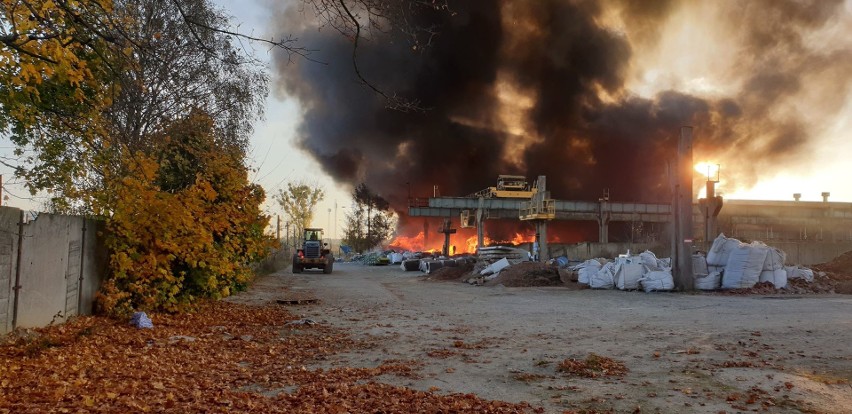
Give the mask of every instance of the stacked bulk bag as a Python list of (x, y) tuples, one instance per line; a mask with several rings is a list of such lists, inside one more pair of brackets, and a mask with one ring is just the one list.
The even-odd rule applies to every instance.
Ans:
[(760, 282), (771, 282), (777, 289), (785, 288), (787, 285), (787, 273), (784, 267), (784, 263), (786, 259), (786, 254), (781, 250), (776, 248), (768, 247), (768, 253), (763, 266), (763, 270), (760, 276)]
[[(767, 254), (769, 249), (765, 245), (757, 244), (744, 244), (740, 243), (735, 249), (729, 251), (725, 250), (728, 255), (728, 259), (722, 279), (722, 288), (728, 289), (753, 287), (759, 280)], [(711, 258), (708, 253), (708, 260)]]
[(722, 232), (714, 241), (709, 252), (707, 254), (706, 260), (708, 265), (719, 266), (727, 266), (727, 264), (730, 254), (742, 244), (739, 240), (732, 238), (727, 238)]
[(647, 250), (639, 255), (639, 259), (641, 264), (645, 266), (648, 271), (660, 270), (660, 264), (657, 258), (653, 252)]

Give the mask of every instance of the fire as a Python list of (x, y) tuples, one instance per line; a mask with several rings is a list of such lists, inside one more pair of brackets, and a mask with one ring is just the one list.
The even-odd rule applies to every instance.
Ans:
[(390, 242), (389, 247), (392, 248), (399, 249), (407, 251), (424, 251), (425, 237), (424, 232), (420, 231), (419, 234), (413, 237), (398, 236)]
[(708, 178), (714, 178), (717, 174), (719, 170), (719, 165), (708, 162), (700, 162), (694, 166), (695, 170), (703, 175)]
[[(416, 236), (406, 236), (402, 235), (398, 236), (391, 241), (387, 247), (394, 250), (429, 252), (441, 252), (443, 245), (443, 238), (438, 235), (433, 239), (429, 240), (429, 245), (426, 245), (424, 232), (420, 231)], [(470, 229), (460, 229), (459, 233), (453, 236), (451, 245), (458, 248), (454, 251), (458, 254), (466, 253), (475, 254), (477, 247), (477, 237), (475, 231), (471, 236)], [(534, 242), (536, 235), (532, 232), (516, 232), (513, 237), (509, 239), (497, 240), (487, 235), (483, 236), (483, 244), (486, 246), (502, 245), (507, 246), (517, 246)], [(551, 242), (560, 242), (559, 237), (552, 236), (547, 239)]]

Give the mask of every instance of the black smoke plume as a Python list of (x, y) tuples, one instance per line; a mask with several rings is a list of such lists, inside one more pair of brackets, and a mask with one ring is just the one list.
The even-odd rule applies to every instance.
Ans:
[[(733, 30), (743, 53), (735, 65), (745, 82), (730, 96), (700, 97), (676, 90), (662, 91), (651, 97), (640, 97), (626, 88), (636, 50), (662, 40), (661, 26), (677, 12), (693, 2), (637, 1), (482, 0), (449, 2), (449, 11), (424, 10), (414, 15), (416, 26), (438, 28), (428, 48), (413, 48), (401, 30), (378, 31), (359, 43), (357, 61), (364, 76), (387, 92), (418, 100), (425, 111), (405, 113), (387, 109), (385, 100), (358, 81), (352, 66), (353, 41), (327, 26), (318, 31), (305, 7), (281, 10), (278, 31), (294, 35), (316, 53), (310, 57), (327, 65), (275, 56), (279, 92), (298, 100), (304, 112), (297, 141), (334, 179), (354, 185), (363, 181), (391, 202), (396, 211), (405, 212), (409, 185), (412, 196), (431, 196), (435, 185), (443, 196), (463, 196), (494, 184), (498, 174), (546, 175), (552, 195), (559, 199), (597, 199), (606, 187), (615, 201), (668, 202), (666, 164), (674, 155), (680, 126), (695, 125), (696, 155), (725, 155), (732, 179), (753, 183), (764, 166), (785, 162), (795, 153), (808, 151), (809, 125), (803, 118), (773, 116), (774, 104), (800, 92), (805, 74), (821, 71), (837, 79), (838, 94), (849, 90), (850, 49), (817, 50), (805, 40), (805, 35), (828, 24), (844, 8), (842, 0), (718, 2), (718, 17), (727, 25), (719, 30)], [(519, 92), (516, 101), (531, 99), (514, 129), (505, 119), (512, 116), (513, 100), (499, 97), (502, 86)], [(627, 28), (626, 32), (606, 27), (602, 22), (606, 13), (615, 10)]]

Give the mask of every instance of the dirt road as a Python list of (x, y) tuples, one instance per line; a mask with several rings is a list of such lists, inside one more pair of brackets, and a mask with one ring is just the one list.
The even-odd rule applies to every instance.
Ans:
[[(354, 338), (371, 340), (377, 346), (337, 355), (318, 364), (324, 367), (355, 366), (373, 367), (387, 360), (415, 361), (420, 378), (382, 377), (383, 382), (442, 393), (473, 393), (483, 398), (516, 402), (525, 401), (548, 412), (576, 411), (599, 412), (693, 412), (706, 413), (757, 411), (780, 412), (851, 412), (852, 402), (852, 297), (841, 295), (803, 296), (730, 296), (532, 288), (476, 287), (454, 282), (428, 281), (420, 272), (402, 272), (397, 266), (373, 267), (344, 263), (335, 265), (334, 274), (280, 272), (261, 279), (251, 291), (236, 298), (241, 301), (263, 303), (286, 297), (319, 298), (319, 304), (293, 306), (290, 310), (327, 325), (347, 329)], [(560, 363), (570, 358), (582, 361), (592, 354), (614, 359), (629, 370), (622, 376), (608, 376), (605, 371), (592, 378), (557, 370)]]

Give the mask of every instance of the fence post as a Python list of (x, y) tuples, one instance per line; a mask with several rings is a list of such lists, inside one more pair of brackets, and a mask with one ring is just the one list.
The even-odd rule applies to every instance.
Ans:
[(82, 308), (83, 291), (84, 283), (85, 250), (86, 246), (86, 241), (87, 221), (85, 217), (83, 217), (81, 248), (80, 269), (78, 283), (78, 288), (77, 292), (78, 296), (78, 300), (77, 315), (83, 315)]
[(24, 229), (24, 212), (22, 209), (20, 212), (18, 227), (18, 235), (17, 256), (16, 265), (15, 280), (13, 289), (14, 290), (12, 327), (13, 330), (17, 328), (18, 307), (19, 301), (19, 297), (21, 286), (20, 281), (22, 258), (22, 248)]

